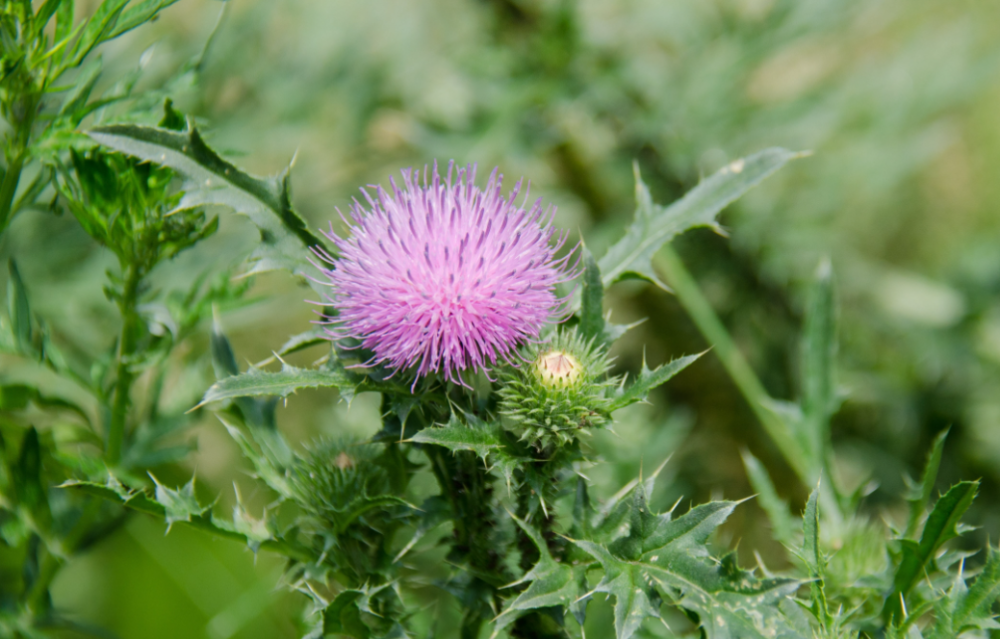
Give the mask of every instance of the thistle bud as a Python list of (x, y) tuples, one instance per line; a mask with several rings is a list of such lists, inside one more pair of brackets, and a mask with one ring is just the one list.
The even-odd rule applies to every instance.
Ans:
[(526, 354), (530, 364), (506, 370), (502, 375), (499, 393), (501, 400), (499, 408), (505, 428), (540, 451), (550, 451), (573, 442), (581, 431), (605, 424), (609, 418), (609, 406), (608, 391), (614, 381), (606, 377), (610, 364), (603, 347), (582, 338), (575, 330), (559, 333), (548, 343), (530, 348)]
[(535, 363), (536, 373), (541, 383), (551, 388), (571, 386), (579, 379), (583, 371), (579, 360), (570, 353), (559, 350), (553, 350), (541, 353)]

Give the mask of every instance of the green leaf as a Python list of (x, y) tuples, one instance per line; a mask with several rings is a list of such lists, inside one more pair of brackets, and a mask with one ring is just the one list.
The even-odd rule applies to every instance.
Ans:
[(134, 125), (114, 125), (92, 129), (88, 134), (98, 143), (127, 154), (172, 168), (189, 178), (188, 190), (178, 208), (188, 208), (212, 204), (227, 206), (251, 219), (261, 232), (261, 242), (250, 258), (253, 263), (252, 274), (281, 268), (306, 278), (317, 292), (324, 293), (325, 286), (312, 280), (317, 271), (308, 262), (311, 247), (323, 248), (322, 240), (308, 229), (305, 222), (293, 209), (290, 202), (288, 169), (274, 178), (258, 178), (243, 172), (210, 149), (193, 127), (184, 133)]
[(579, 331), (585, 342), (595, 338), (600, 341), (605, 339), (605, 322), (603, 308), (604, 285), (601, 281), (601, 275), (599, 267), (594, 257), (587, 248), (583, 247), (584, 276), (583, 281)]
[(156, 501), (164, 507), (165, 519), (169, 529), (172, 524), (179, 521), (191, 522), (192, 517), (202, 517), (212, 506), (202, 506), (195, 495), (193, 478), (180, 489), (172, 489), (161, 484), (151, 473), (150, 475), (156, 485), (155, 494)]
[(820, 546), (820, 526), (819, 513), (820, 485), (816, 485), (809, 497), (803, 515), (803, 540), (802, 557), (806, 564), (811, 579), (810, 588), (813, 614), (825, 630), (835, 622), (829, 611), (825, 587), (826, 560)]
[(114, 29), (107, 39), (113, 39), (126, 32), (154, 19), (159, 12), (178, 1), (179, 0), (143, 0), (123, 12), (118, 20)]
[[(214, 370), (218, 380), (230, 379), (239, 375), (238, 365), (230, 343), (223, 330), (219, 317), (214, 313), (213, 326), (210, 338), (210, 348)], [(267, 396), (263, 399), (248, 397), (234, 397), (234, 401), (245, 423), (254, 427), (274, 430), (276, 426), (275, 418), (276, 398)]]
[(991, 608), (1000, 596), (1000, 552), (988, 546), (986, 562), (972, 586), (967, 587), (962, 569), (956, 576), (953, 585), (947, 594), (934, 602), (935, 620), (933, 628), (929, 635), (930, 639), (951, 639), (973, 629), (1000, 629)]
[(52, 518), (48, 500), (47, 490), (42, 478), (42, 449), (37, 430), (32, 426), (26, 432), (23, 439), (17, 462), (13, 469), (13, 483), (18, 503), (30, 518), (32, 527), (42, 532), (47, 531), (51, 524)]
[(742, 456), (749, 480), (754, 490), (758, 493), (757, 498), (760, 505), (767, 515), (770, 522), (774, 538), (783, 544), (791, 545), (794, 525), (787, 504), (778, 494), (767, 471), (758, 459), (749, 452), (744, 450)]
[(74, 10), (74, 0), (61, 0), (56, 13), (56, 24), (54, 38), (54, 44), (57, 45), (62, 42), (70, 35), (73, 30)]
[(36, 351), (33, 338), (32, 316), (26, 288), (20, 274), (15, 261), (11, 258), (8, 263), (10, 278), (8, 285), (8, 311), (15, 342), (20, 352), (24, 354), (34, 354)]
[[(124, 486), (113, 477), (105, 484), (73, 480), (68, 481), (58, 487), (97, 497), (121, 505), (132, 510), (150, 515), (166, 522), (168, 516), (167, 507), (141, 490), (134, 490)], [(178, 519), (174, 523), (186, 525), (222, 538), (233, 540), (249, 545), (256, 542), (237, 530), (235, 526), (226, 522), (219, 524), (213, 520), (210, 510), (206, 508), (201, 515), (192, 515), (187, 519)], [(314, 556), (310, 550), (293, 541), (285, 539), (268, 539), (260, 542), (259, 548), (275, 552), (306, 563), (314, 562)]]
[(650, 595), (654, 588), (663, 593), (669, 601), (698, 617), (708, 638), (724, 637), (759, 638), (782, 636), (791, 629), (776, 605), (796, 590), (801, 582), (787, 579), (756, 579), (749, 573), (736, 569), (731, 559), (720, 563), (712, 562), (706, 545), (710, 535), (727, 518), (737, 504), (733, 502), (713, 502), (696, 507), (678, 519), (672, 519), (671, 512), (656, 514), (648, 507), (646, 486), (636, 483), (626, 520), (615, 528), (625, 533), (610, 543), (587, 540), (570, 540), (600, 563), (606, 572), (593, 592), (605, 592), (615, 597), (615, 625), (617, 639), (629, 639), (646, 617), (660, 617)]
[(277, 355), (283, 356), (301, 351), (312, 346), (330, 342), (330, 338), (323, 328), (316, 328), (296, 335), (289, 338), (277, 351)]
[(518, 456), (511, 451), (502, 429), (499, 424), (492, 422), (485, 422), (472, 415), (465, 415), (466, 425), (453, 413), (448, 423), (441, 427), (424, 428), (407, 441), (415, 443), (439, 445), (454, 452), (463, 451), (471, 451), (488, 463), (489, 469), (499, 471), (510, 489), (515, 469), (522, 468), (529, 459)]
[(902, 554), (894, 579), (892, 592), (887, 599), (883, 611), (883, 616), (887, 622), (898, 618), (902, 611), (900, 599), (900, 595), (906, 596), (916, 581), (924, 577), (939, 549), (945, 542), (959, 535), (957, 528), (959, 521), (974, 499), (978, 490), (979, 481), (963, 481), (954, 485), (935, 504), (924, 525), (919, 544), (906, 539), (901, 545)]
[(473, 417), (469, 421), (469, 425), (465, 424), (453, 413), (449, 421), (445, 426), (428, 428), (423, 429), (408, 441), (416, 443), (438, 445), (446, 448), (454, 452), (466, 450), (473, 452), (485, 461), (489, 453), (504, 446), (500, 428), (497, 424), (484, 422)]
[(912, 539), (920, 520), (926, 510), (935, 484), (943, 453), (943, 447), (950, 429), (945, 429), (936, 436), (927, 457), (919, 485), (915, 486), (910, 498), (910, 513), (904, 537)]
[(651, 371), (648, 368), (644, 359), (640, 373), (636, 380), (628, 388), (619, 391), (613, 399), (609, 410), (614, 411), (638, 402), (647, 401), (649, 391), (663, 384), (699, 358), (705, 353), (701, 353), (676, 359)]
[(309, 638), (332, 634), (348, 636), (357, 639), (385, 638), (392, 637), (398, 638), (406, 636), (401, 627), (390, 619), (382, 619), (372, 608), (372, 601), (381, 592), (389, 588), (390, 584), (383, 584), (376, 586), (366, 585), (359, 589), (349, 589), (341, 591), (336, 598), (325, 606), (322, 613), (322, 632), (310, 634)]
[(360, 610), (357, 603), (365, 594), (359, 590), (344, 590), (338, 594), (334, 600), (322, 612), (324, 634), (335, 634), (344, 635), (357, 639), (369, 639), (371, 632), (361, 619)]
[(11, 385), (0, 385), (0, 410), (11, 411), (22, 410), (32, 402), (41, 407), (60, 409), (71, 411), (80, 417), (85, 423), (90, 424), (89, 416), (79, 405), (61, 398), (47, 396), (40, 393), (37, 388), (25, 385), (13, 384)]
[(393, 563), (400, 561), (425, 535), (435, 528), (451, 519), (451, 508), (444, 496), (436, 495), (425, 499), (418, 510), (418, 522), (417, 527), (412, 537), (393, 559)]
[(829, 452), (829, 420), (836, 408), (836, 397), (834, 377), (835, 360), (837, 347), (834, 297), (833, 290), (832, 269), (828, 260), (824, 260), (820, 264), (809, 292), (806, 312), (802, 351), (803, 363), (803, 388), (802, 407), (805, 432), (801, 433), (802, 444), (812, 458), (814, 467), (821, 468), (822, 461)]
[(32, 26), (36, 34), (40, 34), (56, 11), (63, 0), (45, 0), (35, 14)]
[(71, 118), (74, 125), (78, 125), (82, 117), (73, 117), (77, 112), (85, 107), (93, 89), (100, 77), (103, 66), (102, 60), (100, 56), (85, 66), (75, 80), (73, 88), (64, 100), (59, 112), (60, 116)]
[(129, 0), (104, 0), (91, 17), (86, 23), (80, 36), (73, 47), (68, 67), (77, 67), (97, 45), (109, 38), (111, 33)]
[(820, 489), (818, 485), (810, 494), (803, 516), (803, 556), (809, 568), (811, 577), (821, 577), (825, 567), (825, 562), (821, 553), (819, 542), (819, 514), (818, 501)]
[(244, 373), (220, 379), (208, 389), (198, 406), (218, 401), (246, 397), (266, 395), (284, 397), (300, 389), (307, 388), (335, 387), (344, 391), (353, 392), (364, 378), (340, 368), (304, 369), (285, 364), (280, 372), (262, 371), (253, 367)]
[(779, 148), (772, 148), (734, 162), (703, 181), (678, 201), (667, 207), (654, 204), (648, 189), (641, 179), (637, 163), (635, 169), (637, 208), (634, 221), (628, 228), (624, 237), (611, 247), (599, 262), (605, 288), (624, 278), (639, 277), (664, 286), (655, 275), (651, 260), (656, 252), (677, 235), (697, 226), (717, 226), (715, 218), (722, 209), (773, 173), (790, 160), (802, 156)]
[(547, 545), (536, 530), (516, 516), (510, 516), (529, 537), (538, 549), (540, 557), (536, 565), (520, 579), (504, 587), (508, 588), (528, 583), (528, 587), (506, 606), (502, 613), (494, 619), (494, 628), (491, 639), (526, 612), (534, 609), (550, 607), (572, 607), (580, 597), (581, 572), (585, 575), (586, 567), (582, 566), (574, 567), (556, 562), (552, 557)]

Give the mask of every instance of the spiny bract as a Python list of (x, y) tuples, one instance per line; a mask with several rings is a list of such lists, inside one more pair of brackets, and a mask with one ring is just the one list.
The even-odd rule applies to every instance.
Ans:
[(328, 300), (337, 310), (336, 317), (327, 318), (332, 339), (353, 338), (374, 355), (365, 365), (383, 364), (394, 370), (414, 369), (415, 381), (433, 372), (441, 372), (447, 380), (460, 382), (463, 370), (481, 370), (508, 358), (516, 347), (537, 338), (543, 327), (563, 314), (566, 300), (557, 297), (555, 286), (576, 276), (575, 268), (567, 266), (571, 253), (555, 258), (568, 234), (559, 232), (553, 243), (552, 207), (543, 210), (540, 199), (528, 208), (514, 203), (522, 184), (520, 180), (506, 199), (501, 193), (502, 178), (495, 168), (483, 190), (474, 184), (475, 167), (456, 170), (451, 163), (443, 181), (435, 166), (419, 185), (412, 170), (402, 170), (403, 189), (391, 180), (391, 194), (376, 185), (374, 196), (362, 189), (368, 208), (355, 201), (352, 211), (352, 237), (342, 238), (329, 231), (327, 235), (341, 253), (335, 258), (319, 249), (315, 252), (331, 268), (321, 267), (332, 288)]
[(615, 384), (615, 380), (606, 376), (611, 365), (604, 348), (593, 340), (585, 340), (574, 330), (559, 332), (550, 342), (530, 347), (525, 354), (526, 362), (519, 367), (510, 367), (502, 373), (499, 394), (501, 398), (499, 409), (507, 429), (540, 451), (569, 444), (581, 429), (601, 426), (609, 420), (609, 389)]

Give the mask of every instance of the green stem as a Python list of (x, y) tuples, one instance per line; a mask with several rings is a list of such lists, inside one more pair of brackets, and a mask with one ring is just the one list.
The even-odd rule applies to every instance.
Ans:
[(722, 323), (690, 274), (670, 245), (663, 247), (654, 259), (655, 265), (665, 273), (667, 282), (673, 289), (678, 299), (703, 335), (707, 340), (757, 417), (786, 459), (805, 484), (809, 484), (813, 481), (805, 464), (805, 454), (786, 424), (764, 407), (770, 397)]
[(15, 120), (11, 123), (16, 127), (16, 131), (11, 148), (7, 155), (10, 160), (0, 185), (0, 234), (1, 236), (16, 212), (13, 208), (14, 199), (28, 152), (30, 138), (37, 110), (39, 97), (32, 94), (24, 97), (21, 103), (23, 110), (22, 118), (18, 120), (15, 115)]
[(126, 420), (130, 402), (130, 392), (134, 377), (131, 367), (131, 359), (135, 352), (136, 342), (136, 335), (139, 318), (136, 311), (138, 286), (141, 280), (141, 273), (135, 265), (127, 267), (125, 282), (119, 307), (122, 318), (122, 325), (117, 356), (116, 377), (110, 421), (107, 437), (106, 457), (109, 465), (114, 466), (120, 461)]
[[(765, 406), (771, 398), (754, 372), (732, 339), (729, 333), (700, 289), (671, 246), (663, 247), (654, 258), (654, 266), (665, 274), (667, 283), (672, 287), (679, 301), (709, 343), (762, 425), (804, 485), (811, 487), (819, 481), (816, 470), (809, 467), (806, 453), (786, 423)], [(835, 519), (840, 519), (840, 507), (831, 486), (832, 476), (821, 484), (821, 495), (825, 512)]]

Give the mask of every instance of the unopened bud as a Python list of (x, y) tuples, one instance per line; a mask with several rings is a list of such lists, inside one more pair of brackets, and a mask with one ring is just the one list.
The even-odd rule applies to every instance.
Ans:
[(576, 357), (564, 351), (554, 350), (539, 355), (535, 365), (537, 374), (542, 383), (551, 388), (565, 387), (574, 384), (580, 377), (584, 369)]

